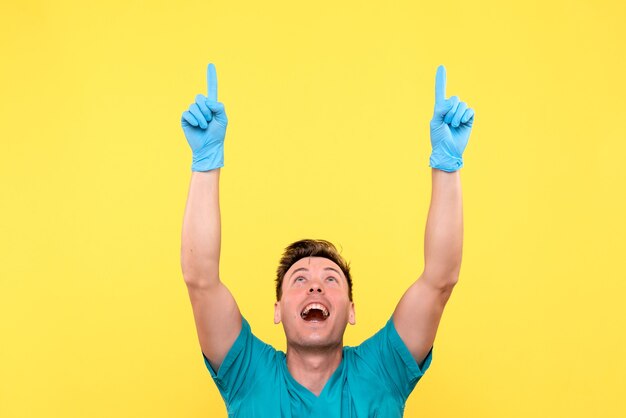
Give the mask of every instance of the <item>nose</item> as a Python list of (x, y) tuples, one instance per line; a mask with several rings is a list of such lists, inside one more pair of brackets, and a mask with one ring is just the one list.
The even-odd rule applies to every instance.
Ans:
[(313, 282), (312, 282), (309, 289), (309, 293), (312, 294), (317, 292), (318, 293), (323, 293), (323, 290), (319, 283), (320, 282), (315, 281)]

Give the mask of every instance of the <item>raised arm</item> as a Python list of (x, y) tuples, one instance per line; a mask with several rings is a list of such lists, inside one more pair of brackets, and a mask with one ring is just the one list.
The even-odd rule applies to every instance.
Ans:
[(241, 330), (241, 314), (231, 293), (222, 283), (219, 276), (219, 265), (221, 241), (221, 225), (219, 201), (219, 185), (220, 169), (223, 165), (223, 142), (228, 121), (222, 104), (217, 101), (217, 82), (214, 65), (210, 64), (207, 72), (209, 91), (207, 96), (197, 95), (196, 100), (182, 116), (181, 123), (187, 140), (193, 152), (192, 174), (183, 222), (181, 252), (181, 267), (191, 302), (199, 340), (202, 351), (216, 372)]
[(422, 274), (409, 288), (402, 297), (394, 312), (394, 324), (400, 336), (419, 365), (424, 361), (433, 345), (437, 330), (446, 304), (458, 279), (461, 265), (463, 234), (463, 221), (461, 183), (459, 170), (463, 165), (462, 154), (467, 144), (475, 113), (455, 96), (445, 100), (446, 75), (444, 67), (440, 66), (437, 72), (436, 83), (435, 110), (431, 124), (431, 139), (432, 151), (430, 162), (432, 169), (432, 194), (425, 234), (424, 245), (425, 268)]

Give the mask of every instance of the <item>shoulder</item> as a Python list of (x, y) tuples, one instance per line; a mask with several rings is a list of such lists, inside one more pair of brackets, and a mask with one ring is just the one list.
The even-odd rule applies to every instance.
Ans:
[(408, 395), (418, 381), (429, 367), (432, 359), (432, 349), (420, 368), (416, 362), (409, 350), (397, 332), (392, 318), (390, 318), (381, 329), (356, 347), (346, 347), (344, 353), (350, 366), (363, 376), (368, 375), (375, 377), (389, 386), (395, 388), (404, 398)]
[(240, 332), (217, 371), (213, 369), (203, 354), (205, 364), (211, 375), (218, 382), (225, 380), (228, 375), (235, 375), (245, 370), (250, 375), (255, 369), (265, 367), (276, 360), (279, 352), (272, 346), (263, 341), (254, 334), (250, 325), (246, 319), (242, 315), (242, 323)]
[(218, 370), (217, 374), (207, 365), (215, 383), (225, 403), (230, 416), (252, 416), (258, 413), (258, 404), (265, 402), (278, 402), (277, 394), (279, 393), (276, 389), (280, 387), (280, 361), (284, 353), (275, 349), (272, 345), (266, 343), (255, 336), (249, 323), (242, 316), (242, 328), (235, 342), (226, 356), (224, 361)]

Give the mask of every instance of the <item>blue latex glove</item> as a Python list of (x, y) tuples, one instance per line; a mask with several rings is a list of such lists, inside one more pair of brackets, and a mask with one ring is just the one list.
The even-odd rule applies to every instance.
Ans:
[(188, 143), (192, 150), (193, 159), (192, 166), (192, 171), (207, 171), (224, 166), (224, 140), (228, 121), (223, 104), (217, 101), (217, 79), (215, 66), (210, 62), (207, 72), (208, 96), (197, 95), (194, 103), (182, 114), (181, 121), (182, 127)]
[(460, 102), (458, 96), (453, 96), (448, 99), (445, 98), (446, 82), (446, 71), (444, 66), (440, 65), (437, 70), (436, 77), (434, 114), (430, 124), (430, 132), (432, 151), (430, 158), (430, 167), (449, 172), (456, 171), (463, 167), (462, 155), (466, 147), (474, 120), (474, 111), (464, 102)]

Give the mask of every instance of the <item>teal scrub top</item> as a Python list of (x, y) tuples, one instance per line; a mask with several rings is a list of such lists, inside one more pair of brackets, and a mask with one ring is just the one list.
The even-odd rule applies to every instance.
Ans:
[(345, 346), (341, 363), (326, 383), (319, 397), (297, 382), (288, 371), (285, 353), (277, 350), (254, 336), (247, 321), (242, 317), (242, 330), (216, 373), (204, 355), (204, 361), (226, 405), (228, 417), (249, 418), (370, 418), (374, 417), (387, 418), (402, 417), (406, 400), (431, 363), (433, 346), (420, 367), (414, 359), (397, 332), (391, 318), (382, 329), (356, 347)]

